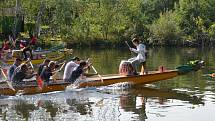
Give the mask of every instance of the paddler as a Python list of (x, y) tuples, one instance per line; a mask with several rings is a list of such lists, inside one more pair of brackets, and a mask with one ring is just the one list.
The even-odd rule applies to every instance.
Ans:
[(71, 76), (72, 72), (79, 66), (80, 62), (80, 58), (78, 57), (73, 57), (71, 61), (66, 64), (64, 71), (63, 79), (64, 81), (68, 81), (70, 76)]
[(2, 44), (2, 51), (5, 52), (9, 52), (10, 50), (10, 45), (9, 41), (5, 39)]
[(10, 67), (8, 73), (9, 81), (12, 81), (12, 77), (16, 68), (21, 64), (22, 60), (20, 58), (16, 58), (13, 65), (11, 66)]
[(23, 39), (21, 40), (20, 41), (20, 48), (23, 52), (24, 56), (24, 60), (26, 60), (28, 58), (27, 55), (27, 51), (31, 52), (30, 53), (30, 58), (32, 59), (33, 57), (32, 52), (32, 48), (30, 43), (29, 40)]
[(23, 79), (29, 79), (36, 75), (37, 74), (32, 73), (34, 72), (29, 73), (29, 70), (27, 65), (25, 64), (21, 64), (20, 68), (17, 68), (15, 72), (14, 70), (14, 73), (12, 77), (12, 84), (15, 86), (24, 86), (25, 82), (24, 83)]
[(137, 65), (141, 65), (141, 73), (142, 75), (145, 71), (147, 74), (145, 67), (146, 69), (146, 47), (143, 43), (142, 44), (138, 38), (134, 38), (133, 40), (132, 38), (132, 43), (136, 46), (136, 50), (135, 48), (130, 48), (130, 52), (131, 51), (138, 54), (137, 55), (137, 56), (133, 58), (131, 58), (127, 61), (130, 61), (135, 69), (136, 71), (136, 75), (137, 73)]
[(47, 84), (49, 84), (50, 78), (50, 77), (56, 73), (56, 69), (55, 71), (56, 67), (56, 65), (54, 61), (50, 61), (48, 65), (49, 66), (44, 67), (40, 75), (41, 79)]
[(50, 61), (49, 59), (45, 59), (42, 64), (39, 65), (38, 72), (38, 73), (36, 74), (41, 75), (41, 73), (44, 67), (47, 67)]
[(9, 52), (11, 51), (10, 45), (9, 41), (5, 39), (2, 44), (2, 49), (1, 50), (2, 54), (2, 58), (4, 58), (6, 60)]
[(85, 72), (91, 64), (90, 65), (85, 61), (81, 61), (78, 67), (74, 70), (70, 76), (69, 80), (66, 81), (74, 83), (77, 79), (83, 80), (87, 79), (86, 78)]

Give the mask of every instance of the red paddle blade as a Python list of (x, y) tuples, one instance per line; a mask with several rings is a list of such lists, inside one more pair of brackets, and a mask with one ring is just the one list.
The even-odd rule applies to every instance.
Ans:
[(40, 76), (36, 76), (38, 77), (36, 78), (39, 89), (42, 90), (43, 86), (43, 81)]
[(3, 69), (5, 75), (7, 76), (7, 69)]

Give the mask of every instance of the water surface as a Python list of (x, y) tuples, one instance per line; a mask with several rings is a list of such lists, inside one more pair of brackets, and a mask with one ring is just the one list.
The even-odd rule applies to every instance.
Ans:
[[(33, 95), (7, 96), (0, 96), (0, 120), (16, 120), (18, 121), (23, 120), (36, 121), (40, 120), (42, 121), (46, 120), (63, 121), (124, 121), (179, 121), (183, 120), (186, 121), (210, 121), (215, 111), (215, 79), (208, 77), (202, 75), (215, 72), (214, 48), (210, 48), (164, 48), (150, 48), (147, 63), (148, 70), (156, 70), (161, 65), (167, 68), (172, 69), (191, 60), (200, 59), (206, 61), (206, 68), (200, 71), (181, 76), (168, 80), (146, 85), (142, 85), (132, 86), (128, 84), (120, 84), (107, 87), (76, 89), (71, 89), (61, 92), (54, 92), (50, 93)], [(110, 48), (96, 49), (90, 48), (92, 49), (75, 49), (73, 54), (84, 59), (91, 58), (94, 66), (97, 70), (99, 74), (103, 74), (118, 73), (118, 66), (121, 60), (127, 59), (133, 56), (127, 49)]]

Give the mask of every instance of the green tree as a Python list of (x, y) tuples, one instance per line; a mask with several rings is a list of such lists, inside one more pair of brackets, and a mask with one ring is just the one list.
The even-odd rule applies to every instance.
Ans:
[(150, 31), (152, 34), (152, 38), (150, 40), (151, 43), (160, 45), (169, 44), (175, 44), (180, 40), (181, 32), (180, 28), (179, 27), (176, 22), (175, 17), (176, 16), (174, 12), (170, 11), (168, 11), (160, 15), (160, 18), (156, 21), (150, 26)]

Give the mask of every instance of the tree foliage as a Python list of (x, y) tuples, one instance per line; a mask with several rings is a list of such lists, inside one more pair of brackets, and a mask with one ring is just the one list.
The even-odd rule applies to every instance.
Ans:
[(18, 1), (21, 6), (21, 11), (25, 17), (25, 31), (37, 33), (42, 39), (52, 37), (60, 36), (63, 41), (70, 43), (82, 43), (91, 44), (99, 41), (119, 43), (125, 39), (130, 39), (133, 34), (138, 35), (146, 40), (150, 40), (148, 43), (165, 45), (166, 44), (178, 44), (183, 42), (183, 40), (190, 39), (198, 43), (201, 42), (203, 37), (211, 41), (214, 37), (215, 7), (215, 0), (2, 0), (0, 5), (2, 9), (7, 8), (15, 7)]

